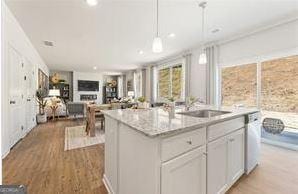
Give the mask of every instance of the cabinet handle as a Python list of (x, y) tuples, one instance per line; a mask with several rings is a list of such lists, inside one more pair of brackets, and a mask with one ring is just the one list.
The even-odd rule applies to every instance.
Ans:
[(16, 104), (16, 102), (14, 101), (10, 101), (10, 104)]
[(232, 142), (236, 139), (232, 138), (228, 140), (230, 141), (231, 142)]
[(186, 142), (190, 145), (192, 145), (192, 141), (190, 140)]

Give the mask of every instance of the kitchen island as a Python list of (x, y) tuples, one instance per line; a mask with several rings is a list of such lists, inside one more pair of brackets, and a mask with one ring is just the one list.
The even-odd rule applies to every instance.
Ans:
[(206, 194), (224, 193), (244, 174), (245, 158), (245, 116), (251, 113), (257, 112), (257, 110), (240, 108), (235, 109), (227, 108), (218, 108), (210, 106), (196, 106), (185, 112), (184, 107), (177, 107), (175, 117), (170, 118), (168, 113), (161, 108), (143, 109), (136, 110), (132, 109), (104, 111), (105, 117), (105, 169), (103, 181), (109, 193), (119, 194)]

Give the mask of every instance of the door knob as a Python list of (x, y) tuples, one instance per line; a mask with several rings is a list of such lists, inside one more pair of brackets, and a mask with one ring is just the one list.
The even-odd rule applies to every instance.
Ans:
[(190, 140), (186, 142), (190, 145), (192, 145), (192, 141)]

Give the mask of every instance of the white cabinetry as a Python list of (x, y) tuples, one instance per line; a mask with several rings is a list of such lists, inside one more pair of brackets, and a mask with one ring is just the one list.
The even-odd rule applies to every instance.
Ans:
[(243, 174), (244, 170), (244, 127), (234, 132), (229, 135), (222, 137), (212, 142), (208, 143), (208, 147), (207, 169), (208, 174), (207, 177), (207, 194), (214, 194), (225, 193), (230, 186)]
[(205, 194), (206, 192), (206, 150), (206, 146), (201, 147), (196, 149), (180, 156), (176, 158), (162, 164), (161, 181), (161, 194), (179, 194), (183, 193), (192, 194)]
[(207, 193), (209, 194), (224, 193), (226, 190), (228, 186), (227, 176), (228, 172), (228, 142), (226, 136), (208, 144), (207, 172), (208, 172), (207, 181)]
[(245, 141), (244, 136), (244, 128), (235, 132), (228, 136), (228, 166), (228, 179), (229, 185), (231, 185), (237, 181), (244, 172), (244, 162), (245, 164), (244, 157), (245, 157), (244, 152)]
[(244, 117), (229, 120), (213, 125), (192, 130), (187, 132), (170, 135), (154, 137), (149, 137), (127, 125), (117, 121), (106, 115), (106, 120), (105, 165), (105, 169), (104, 182), (110, 193), (117, 194), (179, 194), (183, 193), (192, 194), (216, 194), (225, 193), (232, 185), (244, 173)]

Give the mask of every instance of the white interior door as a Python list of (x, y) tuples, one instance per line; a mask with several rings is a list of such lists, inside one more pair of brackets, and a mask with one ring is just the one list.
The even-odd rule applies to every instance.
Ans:
[(28, 60), (26, 59), (24, 60), (25, 72), (25, 91), (26, 111), (26, 132), (29, 132), (35, 125), (36, 108), (35, 105), (35, 92), (34, 71), (34, 67), (32, 63)]
[(25, 105), (24, 94), (24, 66), (22, 62), (22, 57), (13, 47), (9, 46), (9, 62), (8, 60), (9, 66), (9, 90), (9, 103), (9, 132), (10, 142), (11, 146), (15, 144), (22, 137), (24, 132), (23, 133), (25, 122), (25, 108), (24, 103)]

